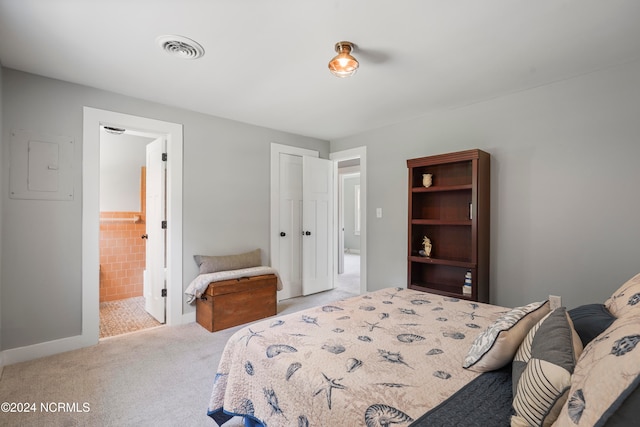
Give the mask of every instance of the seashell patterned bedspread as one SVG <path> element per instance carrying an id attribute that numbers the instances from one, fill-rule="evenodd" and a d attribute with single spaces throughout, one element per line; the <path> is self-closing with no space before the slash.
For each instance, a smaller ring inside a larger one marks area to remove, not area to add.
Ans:
<path id="1" fill-rule="evenodd" d="M 501 307 L 401 288 L 389 288 L 303 311 L 258 322 L 237 331 L 229 340 L 220 361 L 209 406 L 209 416 L 218 411 L 247 416 L 267 426 L 370 426 L 407 425 L 448 398 L 479 374 L 462 368 L 463 360 L 476 336 L 508 309 Z"/>

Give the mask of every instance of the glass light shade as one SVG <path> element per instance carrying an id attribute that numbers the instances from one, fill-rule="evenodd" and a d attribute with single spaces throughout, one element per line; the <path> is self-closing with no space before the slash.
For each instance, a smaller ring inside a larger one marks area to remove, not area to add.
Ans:
<path id="1" fill-rule="evenodd" d="M 342 78 L 352 76 L 357 70 L 359 66 L 358 62 L 354 57 L 350 55 L 353 45 L 348 42 L 340 42 L 336 44 L 335 49 L 338 53 L 329 63 L 328 66 L 331 73 L 338 77 Z"/>

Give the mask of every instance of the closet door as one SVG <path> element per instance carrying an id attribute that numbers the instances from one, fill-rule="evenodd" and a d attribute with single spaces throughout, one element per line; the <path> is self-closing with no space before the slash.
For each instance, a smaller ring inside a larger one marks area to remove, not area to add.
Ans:
<path id="1" fill-rule="evenodd" d="M 302 160 L 302 188 L 303 198 L 302 221 L 302 291 L 304 295 L 320 292 L 333 288 L 333 274 L 332 270 L 333 262 L 333 236 L 332 232 L 333 212 L 333 162 L 329 160 L 304 156 Z"/>
<path id="2" fill-rule="evenodd" d="M 280 153 L 279 158 L 279 218 L 278 241 L 278 255 L 279 265 L 275 266 L 278 270 L 283 286 L 283 290 L 278 292 L 278 300 L 286 299 L 302 295 L 302 180 L 302 156 Z"/>

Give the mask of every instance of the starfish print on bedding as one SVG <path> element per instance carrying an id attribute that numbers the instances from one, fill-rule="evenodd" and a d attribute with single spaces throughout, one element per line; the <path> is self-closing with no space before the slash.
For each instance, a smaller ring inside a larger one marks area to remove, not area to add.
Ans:
<path id="1" fill-rule="evenodd" d="M 471 319 L 469 320 L 474 320 L 477 318 L 482 318 L 487 316 L 485 316 L 476 314 L 475 311 L 471 312 L 472 313 L 461 311 L 459 312 L 462 318 L 468 317 Z"/>
<path id="2" fill-rule="evenodd" d="M 363 322 L 367 325 L 361 327 L 367 327 L 371 333 L 375 328 L 383 328 L 377 324 L 380 322 L 371 323 L 367 321 L 365 321 Z"/>
<path id="3" fill-rule="evenodd" d="M 314 394 L 314 398 L 316 396 L 324 391 L 326 394 L 327 401 L 329 410 L 330 408 L 331 410 L 332 402 L 331 398 L 333 389 L 347 389 L 344 385 L 337 383 L 343 378 L 336 379 L 332 379 L 328 377 L 323 373 L 324 380 L 325 384 L 316 390 Z"/>
<path id="4" fill-rule="evenodd" d="M 253 332 L 250 327 L 246 329 L 250 332 L 249 333 L 240 337 L 240 339 L 246 339 L 246 341 L 245 345 L 248 346 L 250 339 L 257 336 L 260 337 L 262 337 L 262 335 L 259 335 L 264 331 Z"/>
<path id="5" fill-rule="evenodd" d="M 396 293 L 387 292 L 386 295 L 391 299 L 392 299 L 398 295 L 397 291 Z"/>

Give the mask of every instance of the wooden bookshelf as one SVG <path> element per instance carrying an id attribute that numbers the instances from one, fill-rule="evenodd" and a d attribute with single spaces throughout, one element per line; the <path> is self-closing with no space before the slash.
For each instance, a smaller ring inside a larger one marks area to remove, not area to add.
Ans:
<path id="1" fill-rule="evenodd" d="M 490 157 L 488 153 L 477 149 L 407 160 L 408 172 L 408 288 L 476 301 L 489 302 L 489 259 Z M 471 272 L 472 280 L 471 294 L 462 294 L 466 272 Z M 425 236 L 431 240 L 431 252 L 429 257 L 420 254 Z M 432 184 L 428 188 L 423 185 L 423 174 L 432 174 Z"/>

